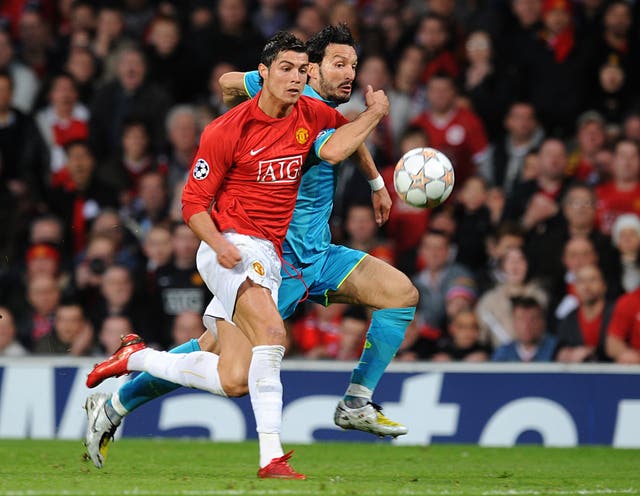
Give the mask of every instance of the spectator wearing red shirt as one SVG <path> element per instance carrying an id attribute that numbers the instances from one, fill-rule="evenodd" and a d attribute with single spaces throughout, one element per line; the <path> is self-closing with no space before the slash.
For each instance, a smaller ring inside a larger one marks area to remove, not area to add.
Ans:
<path id="1" fill-rule="evenodd" d="M 630 293 L 625 294 L 616 301 L 611 321 L 607 329 L 606 346 L 606 352 L 609 357 L 617 363 L 630 364 L 640 364 L 640 288 Z"/>
<path id="2" fill-rule="evenodd" d="M 425 65 L 420 78 L 422 82 L 427 83 L 435 75 L 439 73 L 444 73 L 454 78 L 458 76 L 460 72 L 458 64 L 453 54 L 448 48 L 450 41 L 450 33 L 447 28 L 447 22 L 442 16 L 432 13 L 428 13 L 420 22 L 415 37 L 415 43 L 422 48 L 425 56 Z"/>
<path id="3" fill-rule="evenodd" d="M 613 312 L 613 304 L 606 301 L 607 287 L 601 270 L 595 265 L 586 265 L 575 272 L 575 291 L 580 305 L 559 322 L 558 329 L 559 348 L 556 360 L 560 362 L 571 363 L 576 363 L 588 361 L 607 361 L 605 350 L 606 332 Z"/>
<path id="4" fill-rule="evenodd" d="M 612 168 L 612 179 L 606 183 L 596 188 L 597 204 L 597 218 L 600 230 L 606 234 L 610 234 L 613 224 L 618 216 L 625 213 L 634 213 L 640 216 L 640 144 L 630 139 L 622 139 L 615 146 Z"/>
<path id="5" fill-rule="evenodd" d="M 468 177 L 477 173 L 479 168 L 487 158 L 488 150 L 488 141 L 483 123 L 475 113 L 468 109 L 458 107 L 457 102 L 458 93 L 453 79 L 445 74 L 436 74 L 430 80 L 427 87 L 427 97 L 431 108 L 415 119 L 411 124 L 421 126 L 429 136 L 430 145 L 444 153 L 452 162 L 456 170 L 456 181 L 458 186 L 462 185 Z"/>
<path id="6" fill-rule="evenodd" d="M 95 157 L 88 143 L 84 141 L 72 141 L 66 145 L 65 150 L 68 158 L 66 166 L 58 176 L 59 181 L 49 193 L 47 202 L 52 211 L 60 217 L 67 220 L 65 239 L 69 241 L 75 254 L 79 253 L 85 248 L 90 223 L 105 207 L 115 207 L 117 203 L 116 192 L 97 178 L 95 173 L 96 163 Z"/>
<path id="7" fill-rule="evenodd" d="M 50 172 L 54 177 L 53 183 L 57 182 L 56 177 L 65 166 L 67 159 L 64 147 L 69 143 L 76 140 L 86 140 L 89 135 L 89 112 L 86 106 L 79 102 L 79 97 L 75 82 L 69 74 L 59 74 L 51 80 L 48 95 L 49 104 L 37 113 L 35 119 L 41 134 L 49 148 L 49 162 Z"/>

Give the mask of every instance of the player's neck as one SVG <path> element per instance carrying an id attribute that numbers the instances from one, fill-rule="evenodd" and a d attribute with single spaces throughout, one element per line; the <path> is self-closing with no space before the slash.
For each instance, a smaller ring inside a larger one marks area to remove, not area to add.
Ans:
<path id="1" fill-rule="evenodd" d="M 258 106 L 267 116 L 274 118 L 283 118 L 289 115 L 293 109 L 293 104 L 289 103 L 277 98 L 271 94 L 263 91 L 260 95 Z"/>

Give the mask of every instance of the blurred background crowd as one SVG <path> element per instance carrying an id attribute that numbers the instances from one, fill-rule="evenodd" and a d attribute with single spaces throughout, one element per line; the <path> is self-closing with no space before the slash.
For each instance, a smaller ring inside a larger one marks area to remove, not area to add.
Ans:
<path id="1" fill-rule="evenodd" d="M 306 40 L 327 24 L 348 23 L 359 44 L 358 76 L 351 101 L 338 109 L 351 118 L 364 108 L 363 88 L 368 84 L 389 94 L 391 109 L 367 143 L 393 197 L 393 166 L 407 149 L 430 145 L 448 154 L 456 169 L 455 195 L 436 210 L 415 209 L 396 199 L 387 225 L 378 230 L 371 210 L 369 185 L 349 161 L 340 167 L 332 226 L 335 240 L 391 262 L 412 278 L 420 293 L 419 308 L 396 360 L 616 362 L 640 364 L 640 43 L 638 27 L 640 3 L 615 0 L 224 0 L 159 1 L 15 0 L 0 5 L 0 355 L 58 354 L 93 355 L 114 352 L 120 336 L 134 330 L 157 348 L 166 349 L 202 334 L 201 313 L 211 297 L 194 265 L 198 241 L 180 217 L 180 194 L 205 124 L 226 110 L 217 80 L 226 71 L 255 69 L 265 39 L 284 28 Z M 336 304 L 326 308 L 305 302 L 288 324 L 291 331 L 290 356 L 352 360 L 359 355 L 369 320 L 368 310 Z"/>

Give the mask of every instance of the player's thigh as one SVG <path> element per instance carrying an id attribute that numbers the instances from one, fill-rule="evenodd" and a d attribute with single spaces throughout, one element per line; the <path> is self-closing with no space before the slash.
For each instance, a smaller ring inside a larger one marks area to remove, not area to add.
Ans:
<path id="1" fill-rule="evenodd" d="M 252 345 L 242 331 L 236 326 L 223 320 L 219 320 L 217 325 L 219 353 L 219 361 L 218 370 L 222 386 L 227 395 L 233 397 L 242 396 L 248 393 L 248 373 L 252 357 Z"/>
<path id="2" fill-rule="evenodd" d="M 279 313 L 275 300 L 277 296 L 277 288 L 273 288 L 276 294 L 272 296 L 272 291 L 256 283 L 248 278 L 239 289 L 233 316 L 233 321 L 242 331 L 253 346 L 262 345 L 286 345 L 286 333 L 283 321 Z"/>
<path id="3" fill-rule="evenodd" d="M 336 291 L 328 293 L 329 302 L 336 303 L 362 304 L 375 309 L 388 308 L 403 308 L 417 305 L 418 295 L 417 290 L 406 275 L 386 262 L 371 256 L 366 256 L 351 272 Z"/>

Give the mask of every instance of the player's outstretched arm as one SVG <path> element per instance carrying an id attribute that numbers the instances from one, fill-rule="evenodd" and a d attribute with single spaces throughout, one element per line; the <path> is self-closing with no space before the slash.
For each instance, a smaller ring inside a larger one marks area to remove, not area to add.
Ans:
<path id="1" fill-rule="evenodd" d="M 237 105 L 245 100 L 249 99 L 249 95 L 246 90 L 244 83 L 244 72 L 228 72 L 221 76 L 218 81 L 222 89 L 223 101 L 227 106 L 232 107 Z"/>
<path id="2" fill-rule="evenodd" d="M 383 90 L 374 91 L 369 84 L 365 94 L 367 109 L 358 116 L 354 121 L 345 124 L 336 130 L 334 134 L 330 137 L 320 150 L 321 159 L 330 163 L 336 164 L 350 157 L 364 142 L 367 137 L 383 117 L 388 114 L 389 108 L 389 102 L 387 97 Z"/>
<path id="3" fill-rule="evenodd" d="M 359 169 L 363 175 L 368 181 L 372 190 L 372 203 L 374 208 L 376 224 L 381 227 L 388 220 L 392 203 L 392 201 L 381 176 L 378 171 L 372 156 L 365 145 L 361 144 L 351 158 L 355 161 Z"/>

